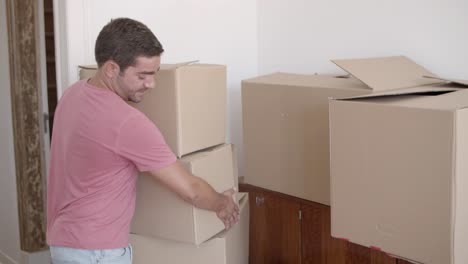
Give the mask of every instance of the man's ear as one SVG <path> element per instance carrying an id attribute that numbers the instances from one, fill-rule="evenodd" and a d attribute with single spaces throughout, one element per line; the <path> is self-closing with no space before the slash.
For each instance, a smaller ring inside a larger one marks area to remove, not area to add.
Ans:
<path id="1" fill-rule="evenodd" d="M 112 79 L 116 77 L 120 72 L 120 68 L 118 64 L 115 61 L 111 60 L 107 60 L 103 65 L 103 72 L 107 78 Z"/>

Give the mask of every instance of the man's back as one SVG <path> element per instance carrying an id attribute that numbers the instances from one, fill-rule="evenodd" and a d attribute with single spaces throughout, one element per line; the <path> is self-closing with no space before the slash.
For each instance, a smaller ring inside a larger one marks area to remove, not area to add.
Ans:
<path id="1" fill-rule="evenodd" d="M 138 170 L 142 171 L 158 169 L 174 162 L 175 158 L 165 143 L 159 131 L 143 114 L 130 106 L 112 91 L 90 85 L 85 81 L 80 81 L 69 88 L 62 97 L 56 110 L 51 151 L 51 159 L 48 183 L 48 224 L 47 233 L 49 245 L 53 245 L 87 249 L 100 249 L 126 247 L 128 243 L 129 225 L 134 212 L 136 179 Z"/>

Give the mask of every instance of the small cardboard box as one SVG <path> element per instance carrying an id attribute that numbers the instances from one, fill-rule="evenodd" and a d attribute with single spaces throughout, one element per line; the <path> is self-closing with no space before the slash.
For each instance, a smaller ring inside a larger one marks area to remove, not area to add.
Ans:
<path id="1" fill-rule="evenodd" d="M 167 143 L 178 157 L 197 151 L 224 143 L 226 136 L 226 103 L 227 99 L 226 76 L 226 67 L 222 65 L 193 63 L 182 63 L 178 64 L 162 64 L 159 71 L 156 75 L 156 87 L 147 91 L 141 103 L 129 103 L 144 113 L 148 118 L 152 120 L 161 131 Z M 96 71 L 96 66 L 81 66 L 80 78 L 85 79 L 94 75 Z"/>
<path id="2" fill-rule="evenodd" d="M 137 185 L 137 197 L 135 214 L 132 221 L 131 232 L 135 234 L 160 238 L 199 245 L 212 237 L 224 229 L 224 225 L 214 212 L 197 208 L 187 203 L 174 193 L 148 175 L 143 174 L 139 177 Z M 216 191 L 221 192 L 237 186 L 237 169 L 232 145 L 226 144 L 207 150 L 188 155 L 179 160 L 192 174 L 202 178 L 210 184 Z"/>
<path id="3" fill-rule="evenodd" d="M 198 246 L 190 244 L 176 242 L 168 240 L 158 239 L 131 234 L 130 239 L 133 249 L 133 264 L 159 263 L 164 264 L 184 264 L 188 263 L 199 264 L 247 264 L 249 255 L 249 205 L 248 196 L 245 192 L 239 202 L 240 206 L 240 218 L 238 223 L 228 231 L 224 231 L 209 240 Z"/>

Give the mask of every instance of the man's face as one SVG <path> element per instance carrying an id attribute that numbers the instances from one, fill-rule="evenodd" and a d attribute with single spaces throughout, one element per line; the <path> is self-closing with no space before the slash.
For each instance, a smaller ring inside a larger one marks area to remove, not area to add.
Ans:
<path id="1" fill-rule="evenodd" d="M 134 66 L 130 66 L 122 73 L 118 74 L 116 81 L 119 89 L 126 98 L 129 101 L 137 103 L 141 101 L 145 92 L 149 89 L 154 88 L 155 84 L 155 75 L 159 70 L 161 57 L 159 55 L 154 57 L 138 57 Z"/>

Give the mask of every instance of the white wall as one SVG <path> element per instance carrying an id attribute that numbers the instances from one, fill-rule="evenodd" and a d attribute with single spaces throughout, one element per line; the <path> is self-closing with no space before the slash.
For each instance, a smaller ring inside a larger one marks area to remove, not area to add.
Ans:
<path id="1" fill-rule="evenodd" d="M 64 65 L 60 66 L 62 73 L 58 72 L 62 81 L 59 85 L 62 92 L 70 84 L 78 79 L 77 65 L 86 64 L 95 64 L 94 55 L 94 46 L 95 40 L 100 30 L 111 18 L 120 17 L 129 17 L 145 23 L 155 34 L 164 46 L 163 63 L 173 63 L 194 60 L 200 60 L 200 62 L 226 64 L 228 71 L 228 132 L 227 141 L 236 144 L 240 158 L 242 155 L 240 85 L 241 80 L 255 76 L 257 72 L 257 56 L 256 2 L 249 0 L 230 1 L 226 0 L 207 0 L 203 1 L 189 0 L 175 0 L 171 1 L 157 0 L 102 0 L 98 1 L 86 0 L 77 0 L 59 1 L 55 0 L 56 8 L 64 14 L 60 23 L 64 28 L 61 38 L 64 43 L 57 45 L 63 49 L 59 53 Z M 239 166 L 242 174 L 243 160 L 239 159 Z"/>
<path id="2" fill-rule="evenodd" d="M 21 258 L 19 231 L 16 182 L 12 122 L 12 118 L 10 88 L 10 80 L 9 63 L 7 30 L 6 21 L 6 4 L 5 0 L 0 0 L 0 132 L 0 221 L 0 262 L 7 264 L 12 263 L 19 263 Z"/>
<path id="3" fill-rule="evenodd" d="M 341 0 L 292 0 L 288 1 L 278 0 L 258 0 L 258 9 L 259 73 L 263 74 L 279 71 L 301 73 L 342 73 L 335 65 L 329 62 L 330 59 L 379 56 L 406 55 L 436 74 L 447 77 L 468 79 L 468 35 L 466 30 L 468 23 L 468 0 L 355 0 L 351 1 Z"/>
<path id="4" fill-rule="evenodd" d="M 344 73 L 328 60 L 342 58 L 406 55 L 441 77 L 468 79 L 468 36 L 465 29 L 468 24 L 468 18 L 465 14 L 468 9 L 468 0 L 350 0 L 289 0 L 241 0 L 237 1 L 219 0 L 200 1 L 188 0 L 162 1 L 140 0 L 127 1 L 121 0 L 68 0 L 64 1 L 54 0 L 56 16 L 61 17 L 56 23 L 56 29 L 62 28 L 63 35 L 57 39 L 58 55 L 60 59 L 58 67 L 59 94 L 71 83 L 78 79 L 77 65 L 94 63 L 93 52 L 94 42 L 100 28 L 113 17 L 126 16 L 140 20 L 148 25 L 162 42 L 166 50 L 162 60 L 168 63 L 198 59 L 204 62 L 222 63 L 228 66 L 229 107 L 228 140 L 239 147 L 240 174 L 243 174 L 242 136 L 240 90 L 240 81 L 245 78 L 277 71 L 301 73 Z"/>

